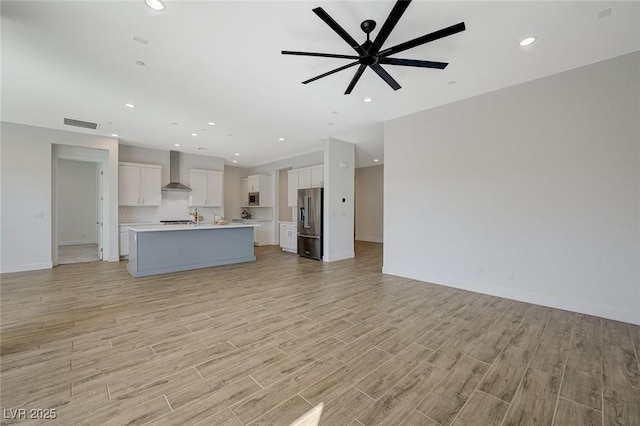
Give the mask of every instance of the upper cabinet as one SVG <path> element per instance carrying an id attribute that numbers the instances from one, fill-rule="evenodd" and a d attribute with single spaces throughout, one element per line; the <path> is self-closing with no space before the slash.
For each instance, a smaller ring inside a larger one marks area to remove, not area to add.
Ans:
<path id="1" fill-rule="evenodd" d="M 317 165 L 288 171 L 288 204 L 291 208 L 297 205 L 297 193 L 298 189 L 316 188 L 320 188 L 324 187 L 324 165 Z"/>
<path id="2" fill-rule="evenodd" d="M 189 194 L 189 207 L 223 207 L 223 172 L 192 169 L 190 171 L 190 185 L 192 190 Z"/>
<path id="3" fill-rule="evenodd" d="M 263 175 L 252 175 L 245 179 L 241 180 L 241 196 L 243 207 L 249 206 L 249 193 L 258 193 L 259 195 L 258 199 L 260 203 L 257 205 L 251 204 L 251 207 L 272 207 L 273 192 L 272 189 L 271 176 Z"/>
<path id="4" fill-rule="evenodd" d="M 267 192 L 270 187 L 270 177 L 265 175 L 255 175 L 247 177 L 248 185 L 248 192 Z"/>
<path id="5" fill-rule="evenodd" d="M 297 169 L 288 171 L 288 207 L 294 207 L 297 205 L 297 201 L 298 181 L 299 173 Z"/>
<path id="6" fill-rule="evenodd" d="M 322 165 L 311 168 L 311 188 L 323 188 L 324 186 L 324 167 L 325 166 Z"/>
<path id="7" fill-rule="evenodd" d="M 160 206 L 161 202 L 161 166 L 155 165 L 121 162 L 119 165 L 119 206 Z"/>
<path id="8" fill-rule="evenodd" d="M 248 182 L 248 178 L 242 178 L 240 181 L 240 187 L 241 203 L 241 207 L 249 206 L 248 205 L 248 195 L 249 189 Z"/>

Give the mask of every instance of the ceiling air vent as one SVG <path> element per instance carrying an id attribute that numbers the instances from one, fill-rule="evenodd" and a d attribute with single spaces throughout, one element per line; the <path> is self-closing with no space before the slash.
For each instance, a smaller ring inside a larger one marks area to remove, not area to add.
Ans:
<path id="1" fill-rule="evenodd" d="M 84 128 L 96 130 L 99 124 L 95 123 L 89 122 L 73 119 L 68 118 L 64 118 L 64 124 L 66 125 Z"/>

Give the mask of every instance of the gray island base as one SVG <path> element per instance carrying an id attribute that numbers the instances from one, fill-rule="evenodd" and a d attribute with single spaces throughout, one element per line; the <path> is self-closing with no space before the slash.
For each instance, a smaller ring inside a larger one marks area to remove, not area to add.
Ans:
<path id="1" fill-rule="evenodd" d="M 129 227 L 129 236 L 130 250 L 127 270 L 135 277 L 140 277 L 245 262 L 255 261 L 254 248 L 254 227 L 259 225 L 244 225 L 157 225 L 135 226 Z"/>

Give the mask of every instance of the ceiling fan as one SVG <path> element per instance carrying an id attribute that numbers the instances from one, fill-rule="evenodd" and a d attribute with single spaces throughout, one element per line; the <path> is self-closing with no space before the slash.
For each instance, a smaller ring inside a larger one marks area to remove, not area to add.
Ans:
<path id="1" fill-rule="evenodd" d="M 383 45 L 411 2 L 411 0 L 398 0 L 372 43 L 370 39 L 370 33 L 376 28 L 376 21 L 368 19 L 362 22 L 360 26 L 367 36 L 367 40 L 361 45 L 352 37 L 321 7 L 314 8 L 313 12 L 321 19 L 355 50 L 358 56 L 348 55 L 291 51 L 281 51 L 285 55 L 296 55 L 348 59 L 355 60 L 353 62 L 304 81 L 301 83 L 306 84 L 354 66 L 360 65 L 346 90 L 345 95 L 349 95 L 368 66 L 376 73 L 393 89 L 397 90 L 401 88 L 397 81 L 382 68 L 381 64 L 441 69 L 446 67 L 449 63 L 397 58 L 390 58 L 390 56 L 423 44 L 443 38 L 465 30 L 464 22 L 459 23 L 451 26 L 399 44 L 381 51 Z"/>

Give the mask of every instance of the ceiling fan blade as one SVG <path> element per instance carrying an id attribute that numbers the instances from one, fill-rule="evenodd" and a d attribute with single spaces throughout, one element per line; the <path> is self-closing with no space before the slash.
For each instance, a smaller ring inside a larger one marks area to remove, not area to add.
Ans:
<path id="1" fill-rule="evenodd" d="M 302 82 L 302 84 L 307 84 L 314 81 L 327 76 L 346 69 L 356 65 L 360 62 L 356 61 L 341 67 L 335 69 L 307 80 Z"/>
<path id="2" fill-rule="evenodd" d="M 296 55 L 305 56 L 326 57 L 331 58 L 350 59 L 355 60 L 359 59 L 359 56 L 349 55 L 332 54 L 322 53 L 307 52 L 289 51 L 282 51 L 281 53 L 284 55 Z"/>
<path id="3" fill-rule="evenodd" d="M 365 52 L 360 46 L 358 42 L 351 36 L 330 16 L 327 13 L 322 7 L 313 8 L 313 12 L 319 17 L 357 52 L 361 55 L 365 55 Z"/>
<path id="4" fill-rule="evenodd" d="M 394 78 L 390 76 L 378 63 L 370 65 L 371 69 L 379 75 L 393 90 L 397 90 L 401 88 L 401 87 Z"/>
<path id="5" fill-rule="evenodd" d="M 381 64 L 395 65 L 416 67 L 420 67 L 440 69 L 445 69 L 448 63 L 428 61 L 394 58 L 388 58 L 379 58 L 378 62 Z"/>
<path id="6" fill-rule="evenodd" d="M 366 65 L 361 64 L 351 81 L 344 94 L 346 95 L 350 94 L 366 68 Z"/>
<path id="7" fill-rule="evenodd" d="M 379 57 L 384 57 L 392 55 L 421 45 L 441 38 L 446 37 L 465 30 L 465 24 L 463 22 L 414 39 L 397 45 L 377 53 Z"/>
<path id="8" fill-rule="evenodd" d="M 374 41 L 371 49 L 369 49 L 369 54 L 373 55 L 377 54 L 404 13 L 411 2 L 411 0 L 398 0 L 378 33 Z"/>

